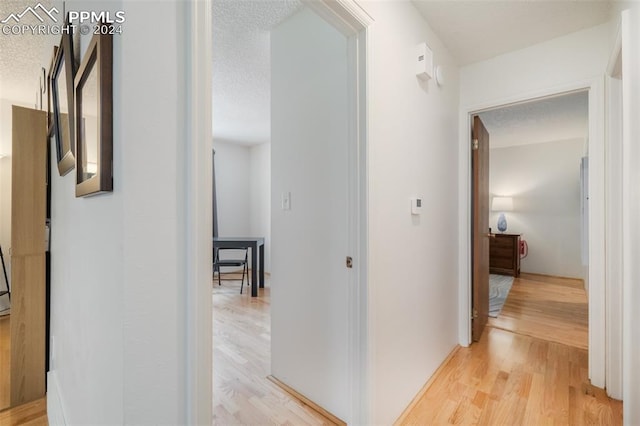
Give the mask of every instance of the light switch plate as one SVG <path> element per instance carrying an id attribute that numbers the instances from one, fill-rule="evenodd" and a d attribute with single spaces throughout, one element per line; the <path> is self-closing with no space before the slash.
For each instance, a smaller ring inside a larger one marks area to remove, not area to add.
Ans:
<path id="1" fill-rule="evenodd" d="M 282 193 L 281 204 L 282 210 L 286 211 L 291 210 L 291 192 L 284 192 Z"/>

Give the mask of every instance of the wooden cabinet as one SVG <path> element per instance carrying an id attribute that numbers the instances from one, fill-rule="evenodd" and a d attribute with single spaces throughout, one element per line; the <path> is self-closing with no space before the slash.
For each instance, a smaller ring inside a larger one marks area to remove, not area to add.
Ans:
<path id="1" fill-rule="evenodd" d="M 520 273 L 520 255 L 519 251 L 520 243 L 520 234 L 495 234 L 490 240 L 490 273 L 494 274 L 509 275 L 518 277 Z"/>
<path id="2" fill-rule="evenodd" d="M 11 353 L 10 357 L 11 371 L 11 406 L 17 406 L 45 396 L 46 324 L 45 230 L 46 214 L 46 175 L 47 147 L 46 112 L 12 106 L 12 158 L 11 267 Z"/>

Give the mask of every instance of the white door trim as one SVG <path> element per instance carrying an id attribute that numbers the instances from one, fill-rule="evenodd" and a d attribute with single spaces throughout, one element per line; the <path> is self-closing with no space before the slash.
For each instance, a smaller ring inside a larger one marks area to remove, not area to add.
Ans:
<path id="1" fill-rule="evenodd" d="M 606 297 L 607 301 L 606 328 L 606 391 L 610 397 L 621 400 L 623 396 L 622 318 L 623 310 L 622 286 L 623 282 L 623 253 L 624 225 L 623 212 L 624 208 L 623 185 L 622 96 L 621 68 L 622 64 L 622 42 L 619 24 L 616 39 L 607 70 L 608 77 L 606 78 L 607 114 L 606 178 L 607 182 L 606 207 L 607 226 L 606 249 Z"/>
<path id="2" fill-rule="evenodd" d="M 349 174 L 348 194 L 349 210 L 348 227 L 350 231 L 349 242 L 349 251 L 354 260 L 354 268 L 349 277 L 348 351 L 350 376 L 349 380 L 350 416 L 346 420 L 348 424 L 368 424 L 370 411 L 369 376 L 369 354 L 368 283 L 368 163 L 367 159 L 368 115 L 368 75 L 372 17 L 358 4 L 353 0 L 304 0 L 305 4 L 340 31 L 348 38 L 349 110 L 349 150 L 348 154 Z"/>
<path id="3" fill-rule="evenodd" d="M 589 91 L 589 201 L 589 377 L 595 386 L 605 388 L 605 299 L 605 123 L 604 100 L 604 77 L 597 78 L 520 94 L 506 98 L 489 100 L 480 104 L 461 107 L 459 121 L 459 288 L 459 342 L 463 347 L 471 344 L 471 240 L 470 236 L 471 206 L 470 118 L 473 114 L 487 110 L 509 105 L 570 92 L 585 90 Z"/>
<path id="4" fill-rule="evenodd" d="M 184 246 L 184 269 L 186 300 L 185 312 L 186 320 L 186 380 L 185 411 L 186 423 L 192 425 L 210 425 L 212 418 L 212 307 L 211 288 L 212 266 L 212 164 L 211 160 L 212 140 L 212 4 L 211 0 L 184 2 L 186 22 L 184 37 L 185 54 L 182 72 L 184 76 L 184 117 L 185 129 L 181 129 L 184 136 L 185 159 L 183 172 L 185 177 L 184 200 L 186 207 Z"/>

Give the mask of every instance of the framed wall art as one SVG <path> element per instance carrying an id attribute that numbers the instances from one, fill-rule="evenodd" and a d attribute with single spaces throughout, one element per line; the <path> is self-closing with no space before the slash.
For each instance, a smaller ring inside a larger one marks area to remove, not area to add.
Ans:
<path id="1" fill-rule="evenodd" d="M 52 85 L 51 85 L 53 70 L 58 49 L 58 46 L 54 46 L 48 73 L 46 78 L 47 92 L 47 112 L 48 128 L 52 127 L 54 123 L 53 105 L 52 96 Z"/>
<path id="2" fill-rule="evenodd" d="M 51 86 L 55 128 L 56 134 L 56 150 L 59 174 L 63 176 L 73 169 L 75 164 L 74 153 L 75 146 L 74 103 L 74 98 L 73 94 L 74 88 L 75 64 L 73 53 L 71 26 L 69 31 L 62 35 L 61 41 L 55 59 L 51 76 Z"/>
<path id="3" fill-rule="evenodd" d="M 75 78 L 75 129 L 77 137 L 76 144 L 76 197 L 94 195 L 99 193 L 112 191 L 113 187 L 113 74 L 113 36 L 108 34 L 95 34 L 91 40 Z"/>

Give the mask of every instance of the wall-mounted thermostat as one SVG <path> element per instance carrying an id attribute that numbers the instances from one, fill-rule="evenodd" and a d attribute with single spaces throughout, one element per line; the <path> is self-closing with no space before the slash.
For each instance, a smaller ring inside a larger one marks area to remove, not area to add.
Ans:
<path id="1" fill-rule="evenodd" d="M 432 77 L 433 69 L 433 54 L 431 50 L 426 43 L 421 43 L 417 45 L 416 54 L 416 76 L 422 80 L 427 80 Z"/>
<path id="2" fill-rule="evenodd" d="M 415 198 L 411 198 L 411 212 L 413 215 L 417 215 L 421 214 L 422 210 L 422 200 L 421 198 L 417 198 L 413 197 Z"/>

